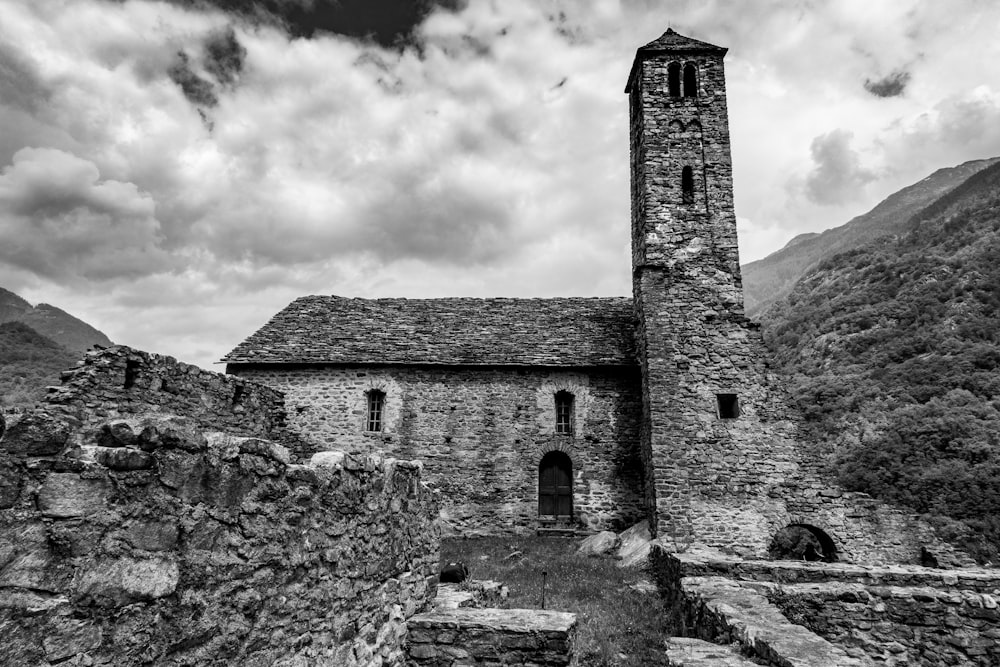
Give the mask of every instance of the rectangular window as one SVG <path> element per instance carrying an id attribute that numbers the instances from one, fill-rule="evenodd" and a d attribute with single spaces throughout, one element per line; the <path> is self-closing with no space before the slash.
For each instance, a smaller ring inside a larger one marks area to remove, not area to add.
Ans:
<path id="1" fill-rule="evenodd" d="M 734 419 L 739 417 L 739 406 L 737 394 L 717 394 L 718 412 L 719 419 Z"/>
<path id="2" fill-rule="evenodd" d="M 573 431 L 573 395 L 568 392 L 560 391 L 555 395 L 556 419 L 556 434 L 570 435 Z"/>
<path id="3" fill-rule="evenodd" d="M 367 412 L 366 431 L 383 431 L 383 413 L 385 400 L 385 396 L 384 392 L 377 390 L 372 390 L 367 393 Z"/>

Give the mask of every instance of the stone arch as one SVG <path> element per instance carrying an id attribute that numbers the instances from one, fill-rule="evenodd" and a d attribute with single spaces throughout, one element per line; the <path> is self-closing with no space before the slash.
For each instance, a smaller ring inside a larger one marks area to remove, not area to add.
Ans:
<path id="1" fill-rule="evenodd" d="M 674 136 L 682 135 L 685 131 L 684 124 L 680 120 L 674 119 L 668 123 L 668 131 L 669 135 Z"/>
<path id="2" fill-rule="evenodd" d="M 838 561 L 838 551 L 835 541 L 827 532 L 813 525 L 804 523 L 792 523 L 776 532 L 768 549 L 768 557 L 775 560 L 799 560 L 833 562 Z"/>
<path id="3" fill-rule="evenodd" d="M 681 78 L 681 71 L 682 67 L 679 62 L 670 62 L 667 67 L 668 79 L 668 94 L 672 97 L 680 97 L 682 93 Z"/>
<path id="4" fill-rule="evenodd" d="M 683 67 L 683 97 L 698 97 L 697 67 L 695 63 L 691 62 L 686 62 Z"/>

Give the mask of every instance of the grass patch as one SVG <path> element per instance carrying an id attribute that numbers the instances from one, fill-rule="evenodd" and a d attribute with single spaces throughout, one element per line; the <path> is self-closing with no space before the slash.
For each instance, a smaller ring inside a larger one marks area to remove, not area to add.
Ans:
<path id="1" fill-rule="evenodd" d="M 473 579 L 501 581 L 509 587 L 510 608 L 541 608 L 542 572 L 546 572 L 545 608 L 576 613 L 578 622 L 576 650 L 580 665 L 626 667 L 666 665 L 664 641 L 668 633 L 667 621 L 660 596 L 656 593 L 643 593 L 629 587 L 648 577 L 642 569 L 620 569 L 615 558 L 578 556 L 575 552 L 581 540 L 549 537 L 491 537 L 472 539 L 445 539 L 442 544 L 442 562 L 459 561 L 468 564 Z"/>

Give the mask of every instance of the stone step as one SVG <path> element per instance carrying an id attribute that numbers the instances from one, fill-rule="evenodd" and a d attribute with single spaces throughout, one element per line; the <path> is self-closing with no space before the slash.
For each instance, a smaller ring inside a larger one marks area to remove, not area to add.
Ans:
<path id="1" fill-rule="evenodd" d="M 754 667 L 759 665 L 741 654 L 738 644 L 723 645 L 693 638 L 671 637 L 666 640 L 667 665 L 674 667 Z"/>
<path id="2" fill-rule="evenodd" d="M 536 535 L 546 537 L 575 537 L 579 534 L 575 528 L 561 527 L 540 527 L 536 529 Z"/>

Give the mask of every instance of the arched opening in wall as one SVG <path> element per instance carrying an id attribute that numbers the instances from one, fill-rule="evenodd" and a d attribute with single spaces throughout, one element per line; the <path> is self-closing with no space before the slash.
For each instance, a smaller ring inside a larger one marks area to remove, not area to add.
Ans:
<path id="1" fill-rule="evenodd" d="M 832 538 L 825 532 L 817 527 L 806 524 L 792 524 L 778 531 L 775 535 L 768 550 L 768 556 L 773 560 L 796 560 L 830 562 L 838 561 L 836 546 Z"/>
<path id="2" fill-rule="evenodd" d="M 680 63 L 674 62 L 668 63 L 668 94 L 673 97 L 679 97 L 681 94 L 681 67 Z"/>
<path id="3" fill-rule="evenodd" d="M 563 452 L 553 451 L 546 454 L 542 459 L 539 466 L 538 501 L 538 512 L 540 517 L 550 518 L 562 521 L 569 521 L 572 517 L 573 494 L 572 483 L 572 463 L 569 456 Z"/>
<path id="4" fill-rule="evenodd" d="M 693 170 L 691 166 L 685 166 L 682 170 L 681 180 L 682 200 L 682 204 L 694 204 L 694 181 Z"/>
<path id="5" fill-rule="evenodd" d="M 683 72 L 683 93 L 684 97 L 697 97 L 697 73 L 696 66 L 692 63 L 688 63 L 684 65 Z"/>

